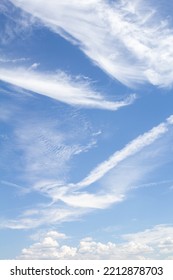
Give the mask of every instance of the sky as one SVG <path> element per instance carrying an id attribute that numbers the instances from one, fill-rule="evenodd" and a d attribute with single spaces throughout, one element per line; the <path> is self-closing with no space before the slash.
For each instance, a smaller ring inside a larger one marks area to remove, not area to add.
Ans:
<path id="1" fill-rule="evenodd" d="M 0 5 L 0 228 L 0 259 L 169 259 L 173 259 L 173 202 L 173 96 L 172 92 L 173 82 L 173 5 L 172 1 L 140 0 L 66 0 L 62 1 L 50 0 L 1 0 Z"/>

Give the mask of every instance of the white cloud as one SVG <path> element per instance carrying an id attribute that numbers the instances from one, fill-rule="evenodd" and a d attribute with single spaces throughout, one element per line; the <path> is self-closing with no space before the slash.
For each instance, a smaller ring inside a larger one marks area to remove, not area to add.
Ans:
<path id="1" fill-rule="evenodd" d="M 71 166 L 71 162 L 75 157 L 79 157 L 81 154 L 85 153 L 94 148 L 97 143 L 97 136 L 91 136 L 93 129 L 89 121 L 82 119 L 82 115 L 78 114 L 70 110 L 66 110 L 56 119 L 48 118 L 42 115 L 39 118 L 39 112 L 36 118 L 33 115 L 29 120 L 25 118 L 19 121 L 14 129 L 14 139 L 13 141 L 16 145 L 15 150 L 18 146 L 22 156 L 17 161 L 21 160 L 23 165 L 22 170 L 23 175 L 27 178 L 27 186 L 30 181 L 31 186 L 35 186 L 33 190 L 39 190 L 39 185 L 45 185 L 55 182 L 61 182 L 66 181 L 66 176 L 70 170 Z"/>
<path id="2" fill-rule="evenodd" d="M 57 242 L 57 238 L 49 234 L 49 233 L 42 237 L 41 235 L 40 242 L 35 243 L 28 248 L 23 249 L 21 255 L 18 257 L 21 259 L 130 259 L 171 259 L 173 252 L 173 229 L 172 225 L 158 225 L 154 227 L 143 231 L 122 236 L 123 240 L 118 243 L 109 242 L 107 243 L 103 243 L 95 241 L 91 238 L 86 238 L 82 239 L 76 247 L 72 247 L 68 245 L 61 245 Z"/>
<path id="3" fill-rule="evenodd" d="M 71 257 L 75 254 L 76 250 L 77 249 L 70 247 L 66 246 L 62 246 L 61 249 L 58 241 L 62 239 L 66 239 L 66 235 L 62 233 L 60 233 L 56 231 L 50 231 L 45 234 L 41 236 L 40 241 L 32 245 L 30 249 L 23 249 L 22 252 L 23 254 L 27 254 L 32 260 L 34 258 L 34 254 L 38 256 L 35 258 L 42 259 L 54 259 L 68 257 L 66 258 Z"/>
<path id="4" fill-rule="evenodd" d="M 22 57 L 24 58 L 11 58 L 11 59 L 4 57 L 0 57 L 0 62 L 5 64 L 8 63 L 13 63 L 24 62 L 28 60 L 29 60 L 29 59 Z M 35 67 L 35 64 L 34 65 Z"/>
<path id="5" fill-rule="evenodd" d="M 160 167 L 165 161 L 169 161 L 171 156 L 166 147 L 169 147 L 171 140 L 164 136 L 169 135 L 172 123 L 170 122 L 171 116 L 164 122 L 144 134 L 140 136 L 128 144 L 121 150 L 116 152 L 108 159 L 93 170 L 88 176 L 78 183 L 64 184 L 61 182 L 52 182 L 37 187 L 40 191 L 47 194 L 55 202 L 62 201 L 71 207 L 79 207 L 79 209 L 103 209 L 109 207 L 114 203 L 119 203 L 125 199 L 128 192 L 140 184 L 140 183 L 146 175 L 155 169 Z M 91 187 L 92 183 L 94 189 L 93 193 Z M 94 185 L 97 181 L 97 187 Z M 159 139 L 162 141 L 159 144 Z"/>
<path id="6" fill-rule="evenodd" d="M 17 193 L 23 194 L 27 194 L 28 193 L 28 189 L 19 185 L 6 181 L 1 180 L 0 183 L 1 185 L 5 185 L 7 187 L 14 188 L 19 192 Z"/>
<path id="7" fill-rule="evenodd" d="M 27 202 L 23 209 L 22 213 L 13 218 L 13 209 L 9 211 L 8 218 L 1 220 L 1 228 L 4 227 L 16 229 L 25 229 L 38 227 L 44 224 L 49 224 L 58 223 L 69 220 L 76 219 L 88 211 L 88 210 L 73 209 L 67 206 L 63 203 L 57 203 L 53 204 L 52 199 L 45 191 L 55 185 L 64 184 L 67 180 L 73 164 L 72 160 L 76 157 L 80 157 L 80 154 L 87 152 L 96 145 L 98 136 L 93 133 L 94 130 L 89 121 L 79 112 L 70 108 L 62 110 L 60 114 L 55 111 L 48 115 L 38 110 L 35 114 L 32 110 L 32 115 L 29 110 L 26 116 L 22 108 L 18 111 L 16 107 L 15 110 L 11 110 L 11 115 L 7 118 L 7 122 L 11 124 L 8 133 L 8 141 L 1 150 L 1 157 L 6 159 L 1 163 L 4 168 L 9 165 L 11 174 L 16 171 L 15 178 L 11 178 L 12 182 L 5 182 L 6 185 L 15 187 L 17 194 L 33 195 L 31 193 L 35 193 L 38 200 L 47 201 L 47 204 L 40 204 L 36 201 L 34 206 L 32 200 L 25 198 Z M 15 165 L 11 164 L 11 158 L 15 152 Z M 8 153 L 8 158 L 6 158 L 6 150 Z M 22 184 L 25 188 L 17 186 Z"/>
<path id="8" fill-rule="evenodd" d="M 163 241 L 168 239 L 168 238 L 173 236 L 173 228 L 172 226 L 158 225 L 151 229 L 146 229 L 145 231 L 136 233 L 128 234 L 123 235 L 123 238 L 128 241 L 134 241 L 141 244 L 154 244 L 163 243 Z"/>
<path id="9" fill-rule="evenodd" d="M 62 233 L 56 231 L 52 230 L 48 232 L 47 231 L 46 236 L 51 237 L 55 239 L 65 239 L 68 237 L 63 233 Z"/>
<path id="10" fill-rule="evenodd" d="M 1 227 L 21 229 L 39 227 L 46 224 L 50 225 L 78 219 L 96 209 L 104 209 L 109 207 L 114 203 L 119 203 L 127 198 L 127 193 L 138 186 L 141 186 L 142 180 L 153 170 L 160 167 L 170 160 L 172 160 L 172 154 L 169 148 L 172 141 L 171 131 L 172 125 L 172 117 L 169 117 L 167 120 L 134 140 L 127 145 L 121 150 L 112 155 L 108 160 L 102 163 L 91 172 L 88 176 L 78 183 L 74 183 L 68 184 L 64 183 L 61 176 L 59 176 L 59 182 L 57 179 L 44 178 L 39 177 L 34 182 L 30 190 L 32 191 L 36 191 L 46 196 L 51 201 L 43 205 L 36 205 L 35 207 L 24 212 L 14 220 L 6 219 L 6 221 L 1 221 Z M 54 168 L 56 172 L 56 164 Z M 93 184 L 97 182 L 97 186 Z"/>
<path id="11" fill-rule="evenodd" d="M 55 240 L 64 240 L 69 238 L 66 235 L 66 234 L 59 232 L 55 230 L 51 230 L 47 232 L 39 231 L 34 234 L 30 236 L 31 239 L 35 241 L 37 240 L 38 241 L 45 238 L 50 237 L 54 239 Z"/>
<path id="12" fill-rule="evenodd" d="M 77 220 L 78 219 L 82 216 L 87 213 L 89 213 L 89 210 L 87 209 L 67 207 L 63 205 L 56 203 L 58 204 L 53 205 L 50 203 L 48 204 L 41 204 L 40 206 L 36 205 L 37 206 L 33 209 L 27 210 L 23 212 L 20 216 L 15 219 L 0 219 L 0 229 L 4 228 L 15 229 L 31 229 L 40 227 L 44 225 L 56 225 L 64 222 Z"/>
<path id="13" fill-rule="evenodd" d="M 61 174 L 66 174 L 67 166 L 69 162 L 78 150 L 82 150 L 82 148 L 76 139 L 76 143 L 72 142 L 71 145 L 65 137 L 67 137 L 67 131 L 62 132 L 62 130 L 56 126 L 54 122 L 43 120 L 39 121 L 33 120 L 26 122 L 20 122 L 20 126 L 15 129 L 15 140 L 22 154 L 22 158 L 19 158 L 23 163 L 22 173 L 29 179 L 27 180 L 32 183 L 38 180 L 43 180 L 47 178 L 52 178 L 52 181 L 56 175 L 56 179 Z M 83 132 L 81 129 L 81 133 Z"/>
<path id="14" fill-rule="evenodd" d="M 50 97 L 64 103 L 74 106 L 93 108 L 103 109 L 110 110 L 116 110 L 122 107 L 129 105 L 133 103 L 136 97 L 134 94 L 130 96 L 126 99 L 121 101 L 114 102 L 112 101 L 108 101 L 101 95 L 96 91 L 92 90 L 89 84 L 85 82 L 80 81 L 76 82 L 72 80 L 69 76 L 62 72 L 55 74 L 46 74 L 30 70 L 19 68 L 8 69 L 6 68 L 0 68 L 0 80 L 1 80 L 14 85 L 33 92 Z"/>
<path id="15" fill-rule="evenodd" d="M 62 195 L 62 196 L 58 194 L 58 198 L 60 199 L 67 204 L 73 206 L 73 207 L 92 208 L 98 208 L 103 209 L 109 207 L 111 204 L 120 202 L 123 200 L 124 196 L 123 194 L 116 195 L 112 193 L 105 194 L 107 192 L 99 193 L 100 192 L 92 194 L 88 193 L 73 192 L 70 194 L 66 193 L 68 194 Z M 53 198 L 56 199 L 56 193 Z"/>
<path id="16" fill-rule="evenodd" d="M 40 64 L 41 63 L 33 63 L 29 68 L 28 70 L 31 70 L 29 71 L 37 69 Z"/>
<path id="17" fill-rule="evenodd" d="M 172 48 L 173 40 L 173 31 L 171 26 L 162 18 L 157 10 L 152 7 L 149 2 L 136 0 L 132 2 L 125 0 L 116 1 L 115 3 L 104 0 L 89 0 L 91 1 L 69 0 L 60 1 L 52 0 L 48 1 L 38 0 L 23 1 L 17 0 L 11 0 L 12 3 L 41 20 L 44 25 L 73 43 L 77 44 L 86 55 L 103 70 L 124 84 L 132 86 L 147 81 L 154 85 L 166 87 L 172 85 L 173 79 L 173 52 Z"/>
<path id="18" fill-rule="evenodd" d="M 153 128 L 149 131 L 138 137 L 129 143 L 121 150 L 120 151 L 116 151 L 112 156 L 102 163 L 98 165 L 95 169 L 91 171 L 89 175 L 81 181 L 82 182 L 77 183 L 75 187 L 80 188 L 90 185 L 102 178 L 105 174 L 115 167 L 121 162 L 125 159 L 140 152 L 142 149 L 150 145 L 165 134 L 169 129 L 169 128 L 172 124 L 172 116 L 170 116 L 165 123 L 162 123 L 157 126 Z"/>
<path id="19" fill-rule="evenodd" d="M 32 98 L 22 99 L 19 93 L 19 106 L 9 104 L 9 102 L 2 107 L 0 118 L 9 128 L 8 131 L 4 131 L 0 134 L 1 142 L 1 157 L 4 159 L 1 162 L 1 168 L 6 170 L 7 166 L 10 166 L 10 173 L 12 174 L 16 172 L 15 178 L 3 178 L 4 181 L 8 181 L 18 185 L 24 185 L 30 193 L 32 186 L 38 185 L 42 181 L 54 181 L 59 181 L 63 182 L 66 181 L 66 177 L 72 166 L 72 160 L 88 152 L 97 145 L 97 136 L 92 135 L 94 129 L 89 121 L 78 111 L 71 108 L 62 108 L 55 105 L 52 112 L 48 114 L 40 110 L 39 105 L 35 111 L 29 104 L 32 104 Z M 15 164 L 11 164 L 11 161 L 15 161 Z M 25 105 L 27 107 L 27 114 Z"/>

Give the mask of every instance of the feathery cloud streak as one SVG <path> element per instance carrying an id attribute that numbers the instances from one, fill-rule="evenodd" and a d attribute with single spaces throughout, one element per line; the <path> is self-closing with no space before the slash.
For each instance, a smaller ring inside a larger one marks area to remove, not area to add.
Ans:
<path id="1" fill-rule="evenodd" d="M 166 121 L 157 126 L 153 128 L 149 131 L 138 137 L 131 142 L 126 145 L 123 149 L 114 153 L 110 158 L 99 165 L 83 180 L 77 184 L 76 185 L 75 187 L 79 188 L 87 186 L 91 184 L 92 184 L 100 179 L 108 172 L 115 167 L 122 161 L 127 158 L 141 151 L 145 147 L 150 145 L 169 130 L 169 127 L 172 126 L 173 122 L 173 115 L 171 115 Z"/>
<path id="2" fill-rule="evenodd" d="M 21 68 L 6 69 L 0 68 L 0 80 L 1 80 L 14 85 L 33 92 L 50 97 L 64 103 L 74 106 L 78 106 L 90 108 L 94 108 L 110 110 L 116 110 L 122 107 L 129 105 L 133 103 L 136 97 L 134 94 L 130 96 L 126 99 L 121 101 L 114 102 L 105 100 L 99 93 L 91 89 L 91 87 L 85 82 L 79 81 L 75 82 L 69 77 L 65 73 L 61 72 L 56 74 L 45 74 L 34 71 Z"/>
<path id="3" fill-rule="evenodd" d="M 34 189 L 48 195 L 55 203 L 60 200 L 73 207 L 88 208 L 98 208 L 103 209 L 108 207 L 114 203 L 120 202 L 125 199 L 125 194 L 148 172 L 156 165 L 152 161 L 152 166 L 147 165 L 147 167 L 144 167 L 144 157 L 142 157 L 142 163 L 139 155 L 142 150 L 156 142 L 161 137 L 166 134 L 173 123 L 173 116 L 170 116 L 166 121 L 155 127 L 148 132 L 135 139 L 121 150 L 116 152 L 107 160 L 96 167 L 88 176 L 78 183 L 72 183 L 65 185 L 54 182 L 41 182 L 35 185 Z M 96 182 L 102 180 L 99 189 L 96 193 L 90 193 L 90 191 L 85 190 L 85 192 L 79 190 L 87 187 Z M 121 163 L 125 160 L 128 165 L 133 167 L 123 166 Z M 117 170 L 117 171 L 107 177 L 107 174 L 112 170 Z M 129 174 L 127 182 L 124 178 L 124 174 L 128 174 Z M 153 149 L 150 156 L 148 152 L 147 162 L 151 156 L 152 158 Z M 135 154 L 137 158 L 134 158 Z M 157 158 L 160 155 L 156 155 Z"/>
<path id="4" fill-rule="evenodd" d="M 158 167 L 158 163 L 156 164 L 159 155 L 166 152 L 159 149 L 158 154 L 155 150 L 155 148 L 151 145 L 168 133 L 168 135 L 173 123 L 173 116 L 170 116 L 167 120 L 144 134 L 135 139 L 124 147 L 122 150 L 116 152 L 107 160 L 99 165 L 89 173 L 90 174 L 81 181 L 75 184 L 71 183 L 67 185 L 52 183 L 46 183 L 35 186 L 36 189 L 50 196 L 55 203 L 60 200 L 73 207 L 78 207 L 86 209 L 89 208 L 94 209 L 98 208 L 103 209 L 108 207 L 114 203 L 120 202 L 124 200 L 128 191 L 132 189 L 145 175 L 148 172 Z M 87 188 L 88 187 L 98 181 L 99 181 L 99 185 L 98 190 L 94 193 L 90 192 Z M 147 157 L 147 164 L 145 167 L 145 156 L 140 154 L 149 146 L 153 147 L 150 151 L 145 150 Z M 155 152 L 155 159 L 150 166 L 149 160 L 152 159 Z M 129 174 L 126 181 L 124 174 Z M 85 188 L 85 191 L 81 190 Z"/>
<path id="5" fill-rule="evenodd" d="M 82 0 L 68 0 L 60 1 L 52 0 L 48 1 L 38 0 L 10 0 L 13 4 L 41 20 L 45 26 L 64 37 L 71 42 L 77 44 L 83 52 L 103 70 L 124 84 L 129 86 L 133 86 L 147 81 L 154 85 L 165 87 L 172 85 L 173 79 L 173 52 L 172 48 L 173 42 L 173 29 L 166 21 L 161 18 L 158 11 L 145 2 L 136 0 L 132 2 L 125 0 L 116 1 L 115 3 L 104 0 Z"/>
<path id="6" fill-rule="evenodd" d="M 50 203 L 40 207 L 39 205 L 29 211 L 24 211 L 16 220 L 1 220 L 1 228 L 24 229 L 35 228 L 47 224 L 49 225 L 56 224 L 77 219 L 96 209 L 105 209 L 109 207 L 114 203 L 118 203 L 124 200 L 128 192 L 136 186 L 146 173 L 151 171 L 155 166 L 155 162 L 158 162 L 159 154 L 165 151 L 163 146 L 164 151 L 160 151 L 160 146 L 158 153 L 152 146 L 156 141 L 164 136 L 168 135 L 171 130 L 173 123 L 173 116 L 170 116 L 166 121 L 155 127 L 145 134 L 140 136 L 127 145 L 126 147 L 112 155 L 108 160 L 102 163 L 91 172 L 88 176 L 78 183 L 64 184 L 62 182 L 50 181 L 50 180 L 39 182 L 33 186 L 33 190 L 45 195 L 50 199 Z M 94 193 L 87 187 L 97 181 L 100 181 Z M 147 156 L 147 166 L 144 165 L 145 159 L 142 153 L 144 149 Z M 115 174 L 110 178 L 109 170 L 116 170 Z M 157 165 L 156 167 L 160 166 L 164 163 L 163 158 Z M 128 174 L 130 174 L 126 180 L 124 180 L 124 174 Z M 152 147 L 151 151 L 146 151 L 147 147 Z M 150 158 L 152 158 L 151 167 L 149 163 Z M 169 147 L 170 138 L 166 143 Z M 102 177 L 105 180 L 102 185 Z M 125 166 L 120 164 L 124 162 Z M 131 169 L 127 167 L 131 165 Z M 85 187 L 85 191 L 81 190 Z"/>

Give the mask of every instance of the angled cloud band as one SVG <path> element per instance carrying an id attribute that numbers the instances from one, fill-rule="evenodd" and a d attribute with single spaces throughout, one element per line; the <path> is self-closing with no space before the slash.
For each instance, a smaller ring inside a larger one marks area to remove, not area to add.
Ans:
<path id="1" fill-rule="evenodd" d="M 116 110 L 124 106 L 130 105 L 136 99 L 135 95 L 130 95 L 127 99 L 120 101 L 115 102 L 106 100 L 97 92 L 91 89 L 91 87 L 85 82 L 75 82 L 69 77 L 65 73 L 61 72 L 56 74 L 45 74 L 34 71 L 21 68 L 6 69 L 0 68 L 0 80 L 4 81 L 11 84 L 36 93 L 50 97 L 59 101 L 70 105 L 90 108 L 94 108 L 110 110 Z"/>
<path id="2" fill-rule="evenodd" d="M 13 4 L 41 20 L 43 24 L 49 28 L 54 32 L 59 34 L 71 42 L 78 45 L 83 52 L 104 71 L 124 84 L 129 86 L 133 86 L 147 81 L 154 85 L 165 87 L 172 85 L 173 81 L 173 32 L 172 28 L 166 21 L 161 18 L 158 11 L 145 2 L 136 0 L 132 1 L 124 0 L 115 1 L 97 0 L 67 0 L 61 1 L 51 0 L 47 1 L 41 0 L 10 0 Z"/>
<path id="3" fill-rule="evenodd" d="M 107 208 L 113 204 L 123 201 L 126 197 L 126 194 L 141 181 L 145 174 L 155 168 L 162 166 L 164 162 L 162 157 L 162 161 L 158 160 L 161 153 L 166 153 L 166 157 L 169 149 L 165 151 L 165 147 L 169 147 L 172 140 L 172 136 L 167 138 L 171 131 L 173 123 L 173 114 L 167 120 L 154 128 L 135 139 L 124 147 L 123 149 L 114 153 L 111 157 L 91 171 L 88 176 L 78 183 L 73 183 L 64 185 L 55 181 L 56 182 L 43 182 L 34 186 L 32 190 L 43 194 L 51 199 L 51 203 L 36 207 L 28 211 L 24 211 L 21 216 L 14 220 L 1 220 L 1 228 L 26 229 L 38 227 L 47 224 L 49 225 L 63 223 L 61 222 L 74 220 L 96 209 L 103 209 Z M 86 188 L 99 180 L 98 190 L 93 193 L 91 188 Z M 159 150 L 155 149 L 157 142 L 160 139 L 167 142 L 159 144 Z M 115 172 L 110 176 L 110 170 Z M 125 178 L 127 173 L 129 174 L 126 181 Z M 125 166 L 120 164 L 125 162 Z M 144 165 L 145 160 L 148 162 Z M 149 161 L 152 161 L 150 166 Z M 161 148 L 163 145 L 163 152 Z M 146 159 L 144 155 L 146 152 Z M 151 151 L 149 148 L 151 145 Z"/>

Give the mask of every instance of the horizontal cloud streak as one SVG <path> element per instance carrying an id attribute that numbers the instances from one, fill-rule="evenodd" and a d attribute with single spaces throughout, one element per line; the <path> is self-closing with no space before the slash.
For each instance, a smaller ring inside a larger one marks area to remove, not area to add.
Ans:
<path id="1" fill-rule="evenodd" d="M 24 213 L 15 219 L 0 219 L 0 229 L 6 228 L 19 230 L 22 229 L 31 229 L 43 226 L 44 225 L 61 224 L 59 223 L 70 221 L 77 219 L 88 212 L 89 211 L 83 210 L 83 211 L 78 208 L 72 208 L 62 207 L 58 205 L 54 206 L 53 207 L 50 203 L 49 205 L 44 205 L 42 204 L 39 208 L 36 204 L 36 208 L 25 211 Z"/>
<path id="2" fill-rule="evenodd" d="M 91 89 L 91 87 L 85 82 L 80 81 L 76 82 L 72 81 L 72 79 L 62 72 L 55 74 L 45 74 L 30 70 L 20 68 L 6 69 L 0 68 L 0 80 L 14 85 L 33 92 L 50 97 L 64 103 L 74 106 L 78 106 L 90 108 L 94 108 L 110 110 L 116 110 L 120 108 L 131 104 L 135 99 L 135 95 L 130 95 L 127 99 L 120 101 L 115 102 L 106 100 L 97 92 Z"/>
<path id="3" fill-rule="evenodd" d="M 23 1 L 17 0 L 10 0 L 13 4 L 28 12 L 42 21 L 44 25 L 73 43 L 77 44 L 88 57 L 102 69 L 110 75 L 126 85 L 131 86 L 142 83 L 147 81 L 154 85 L 167 87 L 173 84 L 173 52 L 172 48 L 173 42 L 173 29 L 168 24 L 150 4 L 143 1 L 133 1 L 133 3 L 126 0 L 114 1 L 98 0 L 83 1 L 77 0 L 68 0 L 60 1 L 52 0 L 48 1 L 38 0 Z"/>

